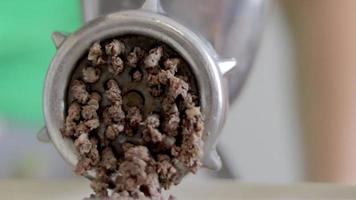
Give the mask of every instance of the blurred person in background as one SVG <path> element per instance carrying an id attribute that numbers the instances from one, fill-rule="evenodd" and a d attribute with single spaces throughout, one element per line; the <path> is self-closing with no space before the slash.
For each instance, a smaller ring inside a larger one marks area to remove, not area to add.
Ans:
<path id="1" fill-rule="evenodd" d="M 301 115 L 306 148 L 306 166 L 307 178 L 312 181 L 329 181 L 356 184 L 356 68 L 356 0 L 282 0 L 283 5 L 285 5 L 297 46 L 298 73 Z"/>

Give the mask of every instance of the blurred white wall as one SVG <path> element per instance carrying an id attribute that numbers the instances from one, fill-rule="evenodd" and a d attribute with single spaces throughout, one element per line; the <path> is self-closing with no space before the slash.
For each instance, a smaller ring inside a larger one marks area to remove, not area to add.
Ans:
<path id="1" fill-rule="evenodd" d="M 302 179 L 303 175 L 301 132 L 298 121 L 297 95 L 296 84 L 296 76 L 294 46 L 288 27 L 285 15 L 279 7 L 275 7 L 270 16 L 256 60 L 255 65 L 241 95 L 231 108 L 226 125 L 221 138 L 222 149 L 227 159 L 230 166 L 235 174 L 244 181 L 263 182 L 289 182 Z"/>

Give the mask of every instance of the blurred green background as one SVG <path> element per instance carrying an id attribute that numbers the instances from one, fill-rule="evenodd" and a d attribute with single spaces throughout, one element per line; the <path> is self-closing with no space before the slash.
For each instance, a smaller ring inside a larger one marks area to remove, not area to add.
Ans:
<path id="1" fill-rule="evenodd" d="M 56 51 L 51 39 L 51 33 L 55 31 L 74 32 L 82 23 L 80 1 L 68 0 L 37 0 L 33 1 L 19 0 L 2 0 L 0 3 L 0 90 L 0 117 L 33 124 L 43 124 L 42 107 L 42 94 L 44 81 L 47 69 Z"/>

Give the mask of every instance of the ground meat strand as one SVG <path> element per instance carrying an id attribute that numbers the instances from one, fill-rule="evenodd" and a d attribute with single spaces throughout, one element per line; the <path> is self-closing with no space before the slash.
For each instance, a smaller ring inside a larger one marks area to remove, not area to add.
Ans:
<path id="1" fill-rule="evenodd" d="M 170 82 L 168 81 L 174 77 L 174 75 L 171 71 L 167 70 L 161 70 L 158 75 L 158 80 L 160 84 L 166 85 Z"/>
<path id="2" fill-rule="evenodd" d="M 96 42 L 90 47 L 88 56 L 88 60 L 92 62 L 92 64 L 96 66 L 101 64 L 105 63 L 105 62 L 102 56 L 103 56 L 103 53 L 102 48 L 99 42 Z"/>
<path id="3" fill-rule="evenodd" d="M 75 131 L 74 135 L 75 137 L 79 137 L 82 134 L 89 134 L 90 130 L 88 126 L 82 121 L 75 127 Z"/>
<path id="4" fill-rule="evenodd" d="M 127 55 L 127 60 L 128 66 L 135 67 L 136 67 L 138 62 L 139 62 L 140 59 L 142 59 L 145 53 L 145 51 L 139 47 L 134 47 L 133 51 L 129 53 L 128 57 Z"/>
<path id="5" fill-rule="evenodd" d="M 95 145 L 93 144 L 94 145 L 93 147 L 87 156 L 89 156 L 87 157 L 91 160 L 91 164 L 93 167 L 98 165 L 99 161 L 100 161 L 100 157 L 99 152 L 97 148 L 97 147 L 96 143 Z"/>
<path id="6" fill-rule="evenodd" d="M 83 175 L 89 170 L 92 168 L 92 160 L 89 158 L 82 156 L 80 157 L 75 169 L 75 173 L 78 175 Z"/>
<path id="7" fill-rule="evenodd" d="M 147 126 L 143 131 L 143 137 L 144 141 L 149 142 L 155 143 L 160 142 L 163 140 L 163 136 L 161 132 L 157 129 L 150 126 Z"/>
<path id="8" fill-rule="evenodd" d="M 77 149 L 80 154 L 84 155 L 90 152 L 91 148 L 92 148 L 92 144 L 89 139 L 88 136 L 89 135 L 84 133 L 82 134 L 78 137 L 79 138 L 75 140 L 74 145 L 75 145 Z"/>
<path id="9" fill-rule="evenodd" d="M 106 91 L 106 96 L 108 99 L 108 100 L 112 102 L 112 103 L 117 102 L 120 104 L 122 104 L 122 100 L 121 91 L 116 81 L 112 79 L 110 79 L 106 84 L 108 89 Z"/>
<path id="10" fill-rule="evenodd" d="M 91 131 L 99 127 L 100 125 L 99 119 L 95 118 L 96 119 L 91 119 L 84 122 L 84 123 L 89 129 Z"/>
<path id="11" fill-rule="evenodd" d="M 89 97 L 89 94 L 86 88 L 86 87 L 85 83 L 79 80 L 75 80 L 74 82 L 73 80 L 70 90 L 71 94 L 75 100 L 77 100 L 79 103 L 84 104 L 86 103 Z"/>
<path id="12" fill-rule="evenodd" d="M 107 170 L 115 170 L 117 167 L 117 160 L 114 155 L 110 147 L 106 147 L 102 152 L 101 159 L 101 165 Z"/>
<path id="13" fill-rule="evenodd" d="M 71 121 L 78 120 L 80 119 L 80 115 L 81 109 L 79 104 L 75 102 L 74 102 L 69 106 L 68 111 L 68 112 L 66 120 Z"/>
<path id="14" fill-rule="evenodd" d="M 100 69 L 92 67 L 87 67 L 82 70 L 83 76 L 83 80 L 87 83 L 94 83 L 98 81 L 100 77 Z"/>
<path id="15" fill-rule="evenodd" d="M 118 191 L 127 191 L 131 192 L 137 190 L 142 186 L 151 187 L 155 185 L 155 180 L 150 179 L 150 175 L 147 173 L 146 169 L 150 163 L 148 162 L 153 159 L 150 156 L 146 147 L 142 146 L 135 146 L 128 148 L 124 155 L 125 161 L 120 164 L 119 169 L 119 175 L 116 181 L 117 188 L 115 189 Z M 157 191 L 160 188 L 156 188 Z"/>
<path id="16" fill-rule="evenodd" d="M 173 97 L 173 98 L 177 98 L 179 94 L 180 95 L 184 98 L 185 98 L 188 92 L 189 88 L 189 87 L 188 83 L 183 80 L 176 77 L 172 77 L 169 81 L 169 95 Z"/>
<path id="17" fill-rule="evenodd" d="M 133 127 L 137 127 L 142 121 L 142 117 L 140 109 L 136 106 L 135 106 L 128 108 L 127 114 L 127 118 L 129 121 L 128 120 L 129 126 Z"/>
<path id="18" fill-rule="evenodd" d="M 192 173 L 196 173 L 196 172 L 201 165 L 200 159 L 202 155 L 202 142 L 201 138 L 203 133 L 203 121 L 199 107 L 193 107 L 185 111 L 187 117 L 183 121 L 183 130 L 182 132 L 183 136 L 183 140 L 178 157 L 178 158 Z"/>
<path id="19" fill-rule="evenodd" d="M 125 119 L 125 114 L 123 110 L 122 111 L 122 106 L 118 103 L 114 103 L 114 104 L 108 107 L 104 112 L 104 113 L 107 112 L 107 114 L 113 122 L 118 123 L 123 123 L 123 122 Z"/>
<path id="20" fill-rule="evenodd" d="M 108 56 L 112 56 L 117 57 L 119 55 L 123 54 L 125 51 L 125 44 L 122 42 L 118 40 L 114 39 L 114 40 L 106 45 L 105 44 L 105 49 L 106 53 Z"/>
<path id="21" fill-rule="evenodd" d="M 156 74 L 149 73 L 147 76 L 147 81 L 151 87 L 152 86 L 158 85 L 160 84 L 159 80 L 159 76 Z"/>
<path id="22" fill-rule="evenodd" d="M 88 120 L 95 118 L 97 118 L 97 111 L 96 113 L 97 108 L 94 106 L 90 105 L 86 105 L 84 106 L 83 107 L 83 108 L 81 112 L 81 116 L 82 114 L 83 119 Z"/>
<path id="23" fill-rule="evenodd" d="M 158 128 L 160 126 L 160 122 L 159 115 L 157 114 L 152 114 L 148 116 L 147 117 L 145 121 L 145 125 L 150 126 L 154 128 Z"/>
<path id="24" fill-rule="evenodd" d="M 102 198 L 108 197 L 108 190 L 109 186 L 108 183 L 103 182 L 99 180 L 95 180 L 93 181 L 92 181 L 90 185 L 93 190 L 96 194 L 95 198 L 100 199 L 104 199 Z"/>
<path id="25" fill-rule="evenodd" d="M 109 125 L 106 129 L 105 134 L 108 139 L 112 140 L 116 139 L 120 132 L 123 132 L 124 128 L 124 126 L 123 125 L 115 124 L 111 124 L 113 125 Z"/>
<path id="26" fill-rule="evenodd" d="M 158 65 L 159 62 L 162 56 L 163 52 L 163 48 L 161 46 L 150 50 L 147 57 L 144 60 L 144 64 L 146 68 L 152 68 Z"/>
<path id="27" fill-rule="evenodd" d="M 168 189 L 172 184 L 176 182 L 179 177 L 178 171 L 173 165 L 169 156 L 165 155 L 158 155 L 157 171 L 162 185 L 165 189 Z"/>
<path id="28" fill-rule="evenodd" d="M 62 135 L 66 137 L 72 137 L 75 132 L 75 130 L 77 125 L 75 121 L 77 121 L 80 119 L 80 115 L 81 109 L 79 104 L 75 102 L 73 102 L 69 107 L 67 116 L 65 120 L 64 126 L 61 130 Z"/>
<path id="29" fill-rule="evenodd" d="M 111 61 L 111 65 L 109 65 L 108 70 L 110 73 L 116 76 L 120 74 L 124 71 L 124 63 L 120 57 L 112 57 Z"/>
<path id="30" fill-rule="evenodd" d="M 97 111 L 99 108 L 99 102 L 101 98 L 99 94 L 97 93 L 92 93 L 87 104 L 82 107 L 81 115 L 84 120 L 96 119 L 98 118 Z"/>
<path id="31" fill-rule="evenodd" d="M 178 135 L 177 134 L 177 131 L 179 127 L 180 120 L 178 107 L 177 107 L 175 103 L 172 103 L 170 109 L 164 114 L 166 115 L 165 117 L 166 119 L 164 123 L 163 129 L 167 135 L 174 136 Z"/>
<path id="32" fill-rule="evenodd" d="M 165 70 L 167 70 L 173 74 L 173 75 L 177 72 L 179 63 L 180 63 L 180 59 L 176 58 L 170 58 L 172 59 L 167 59 L 164 63 Z"/>

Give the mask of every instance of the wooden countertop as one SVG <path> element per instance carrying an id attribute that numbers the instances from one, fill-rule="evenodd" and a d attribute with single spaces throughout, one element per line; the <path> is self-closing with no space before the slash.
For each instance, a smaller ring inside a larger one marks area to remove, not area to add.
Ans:
<path id="1" fill-rule="evenodd" d="M 217 180 L 187 180 L 180 185 L 173 188 L 168 193 L 173 194 L 180 200 L 217 200 L 221 199 L 226 200 L 261 200 L 265 199 L 290 200 L 308 199 L 313 200 L 323 199 L 334 200 L 348 200 L 356 199 L 356 187 L 327 184 L 310 184 L 276 185 L 250 184 L 235 181 Z M 90 190 L 88 181 L 81 179 L 75 179 L 71 180 L 57 180 L 53 181 L 47 180 L 0 180 L 0 199 L 9 200 L 49 200 L 79 200 L 89 195 L 91 191 Z"/>

